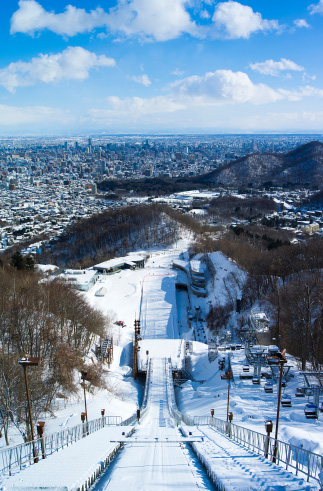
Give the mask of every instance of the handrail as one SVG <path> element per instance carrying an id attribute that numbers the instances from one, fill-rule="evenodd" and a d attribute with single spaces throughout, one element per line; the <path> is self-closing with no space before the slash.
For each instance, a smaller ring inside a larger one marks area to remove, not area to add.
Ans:
<path id="1" fill-rule="evenodd" d="M 13 469 L 21 469 L 33 464 L 35 460 L 45 458 L 62 448 L 66 447 L 106 426 L 117 425 L 121 424 L 121 416 L 105 416 L 100 418 L 69 428 L 45 436 L 39 439 L 0 450 L 0 473 L 9 473 L 10 476 Z"/>
<path id="2" fill-rule="evenodd" d="M 314 479 L 322 485 L 323 463 L 323 456 L 312 452 L 300 447 L 278 440 L 276 445 L 275 439 L 266 435 L 239 426 L 229 422 L 224 421 L 214 417 L 204 416 L 191 418 L 178 411 L 175 399 L 174 387 L 170 382 L 172 376 L 170 360 L 168 360 L 167 371 L 167 379 L 168 399 L 170 402 L 170 411 L 176 422 L 184 422 L 187 426 L 206 425 L 213 426 L 218 431 L 228 436 L 233 440 L 246 447 L 254 452 L 262 455 L 270 460 L 275 460 L 277 465 L 284 466 L 286 470 L 293 469 L 296 475 L 301 474 L 305 475 L 307 480 Z M 172 390 L 170 389 L 170 385 L 172 385 Z"/>
<path id="3" fill-rule="evenodd" d="M 194 424 L 193 420 L 183 414 L 178 410 L 175 397 L 174 386 L 172 376 L 171 359 L 166 360 L 166 378 L 167 386 L 166 384 L 167 394 L 167 398 L 169 410 L 176 423 L 178 424 L 182 421 L 188 426 L 193 426 Z"/>
<path id="4" fill-rule="evenodd" d="M 320 475 L 323 471 L 323 456 L 312 452 L 300 447 L 278 440 L 277 441 L 277 449 L 275 452 L 275 438 L 263 434 L 219 419 L 214 417 L 206 416 L 199 417 L 194 418 L 194 425 L 205 425 L 212 426 L 219 432 L 228 436 L 233 440 L 246 447 L 250 450 L 272 460 L 276 457 L 276 464 L 282 466 L 287 470 L 290 468 L 294 470 L 296 475 L 300 473 L 306 476 L 307 482 L 311 478 L 322 484 L 320 479 Z"/>

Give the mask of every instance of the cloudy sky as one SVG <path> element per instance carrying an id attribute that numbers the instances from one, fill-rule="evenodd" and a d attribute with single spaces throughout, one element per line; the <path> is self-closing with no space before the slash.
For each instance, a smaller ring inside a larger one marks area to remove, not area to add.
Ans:
<path id="1" fill-rule="evenodd" d="M 282 132 L 323 132 L 323 0 L 265 1 L 253 0 L 239 1 L 191 0 L 101 0 L 74 0 L 69 4 L 63 0 L 12 0 L 1 3 L 0 116 L 0 131 L 4 134 L 64 134 L 100 132 L 175 132 L 179 133 Z"/>

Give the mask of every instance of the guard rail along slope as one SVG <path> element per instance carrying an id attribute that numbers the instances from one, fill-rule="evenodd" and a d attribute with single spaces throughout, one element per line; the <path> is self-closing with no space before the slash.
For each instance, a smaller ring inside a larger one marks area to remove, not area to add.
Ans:
<path id="1" fill-rule="evenodd" d="M 204 416 L 200 417 L 194 417 L 193 424 L 198 426 L 205 425 L 213 426 L 217 431 L 228 436 L 233 440 L 246 447 L 256 453 L 260 454 L 272 461 L 274 456 L 275 439 L 266 435 L 253 431 L 219 419 L 214 417 Z M 281 466 L 288 470 L 292 470 L 296 475 L 300 474 L 305 475 L 308 482 L 311 478 L 323 485 L 323 456 L 309 451 L 303 448 L 299 447 L 277 440 L 277 449 L 276 464 Z"/>
<path id="2" fill-rule="evenodd" d="M 106 416 L 72 427 L 60 431 L 26 443 L 0 450 L 0 472 L 5 474 L 7 473 L 11 474 L 14 469 L 21 469 L 29 466 L 34 463 L 35 458 L 39 460 L 48 456 L 59 450 L 72 444 L 89 435 L 106 426 L 121 425 L 121 416 Z"/>

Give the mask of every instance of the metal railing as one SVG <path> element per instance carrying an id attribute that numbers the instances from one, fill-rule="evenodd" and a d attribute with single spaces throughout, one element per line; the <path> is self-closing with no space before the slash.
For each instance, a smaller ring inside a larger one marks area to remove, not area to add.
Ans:
<path id="1" fill-rule="evenodd" d="M 236 425 L 213 417 L 201 417 L 194 417 L 194 425 L 208 425 L 213 427 L 219 432 L 228 436 L 233 440 L 246 447 L 250 450 L 264 456 L 270 460 L 274 460 L 275 443 L 275 439 L 266 435 Z M 323 471 L 323 456 L 279 440 L 277 440 L 276 464 L 285 467 L 286 470 L 292 469 L 296 475 L 301 474 L 306 475 L 307 482 L 311 478 L 322 484 L 320 479 L 320 475 Z"/>
<path id="2" fill-rule="evenodd" d="M 173 382 L 172 373 L 171 358 L 166 361 L 166 381 L 167 399 L 169 410 L 171 415 L 174 419 L 176 423 L 180 423 L 182 421 L 188 426 L 193 426 L 194 424 L 193 419 L 186 416 L 178 410 L 175 397 L 174 386 Z"/>
<path id="3" fill-rule="evenodd" d="M 152 361 L 153 360 L 149 359 L 148 365 L 146 373 L 146 380 L 143 401 L 141 406 L 140 415 L 140 420 L 142 421 L 145 417 L 149 409 L 150 405 L 150 387 L 151 379 L 152 365 Z M 138 421 L 137 414 L 138 413 L 134 413 L 132 416 L 125 420 L 120 424 L 123 426 L 127 426 L 132 425 Z"/>
<path id="4" fill-rule="evenodd" d="M 63 448 L 68 446 L 106 426 L 113 426 L 121 424 L 121 416 L 105 416 L 91 421 L 87 423 L 80 424 L 71 428 L 67 428 L 58 432 L 44 436 L 31 442 L 14 446 L 0 450 L 0 473 L 7 473 L 11 474 L 13 470 L 27 467 Z"/>

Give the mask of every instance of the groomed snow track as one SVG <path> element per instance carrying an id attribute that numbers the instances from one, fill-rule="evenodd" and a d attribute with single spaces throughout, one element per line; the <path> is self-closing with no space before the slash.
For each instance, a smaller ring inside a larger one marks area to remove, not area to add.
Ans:
<path id="1" fill-rule="evenodd" d="M 98 490 L 124 491 L 128 489 L 132 491 L 172 490 L 195 491 L 199 489 L 210 490 L 214 489 L 200 465 L 186 446 L 187 442 L 202 441 L 201 437 L 183 436 L 172 415 L 173 398 L 168 396 L 173 389 L 172 381 L 169 376 L 170 371 L 168 359 L 151 359 L 147 376 L 148 391 L 146 407 L 142 420 L 131 437 L 123 440 L 124 446 L 115 462 L 93 489 Z"/>

